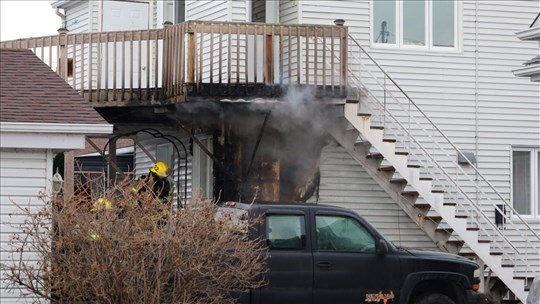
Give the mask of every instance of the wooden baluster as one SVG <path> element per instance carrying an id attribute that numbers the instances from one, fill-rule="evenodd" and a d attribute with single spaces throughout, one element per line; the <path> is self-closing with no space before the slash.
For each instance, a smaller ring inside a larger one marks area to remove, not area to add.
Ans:
<path id="1" fill-rule="evenodd" d="M 88 67 L 89 75 L 88 80 L 89 100 L 91 103 L 93 99 L 92 93 L 93 95 L 93 85 L 92 81 L 93 67 L 93 50 L 92 33 L 88 34 L 89 38 L 89 62 Z"/>
<path id="2" fill-rule="evenodd" d="M 213 79 L 213 69 L 214 59 L 213 55 L 214 51 L 214 27 L 212 24 L 210 27 L 210 72 L 209 70 L 210 78 L 210 89 L 212 89 Z"/>
<path id="3" fill-rule="evenodd" d="M 288 79 L 288 84 L 291 85 L 292 81 L 292 71 L 291 60 L 292 36 L 291 30 L 292 30 L 291 26 L 288 26 L 288 36 L 287 41 L 288 39 L 287 48 L 287 53 L 288 51 L 287 59 Z"/>
<path id="4" fill-rule="evenodd" d="M 130 65 L 129 74 L 130 79 L 129 96 L 129 100 L 133 99 L 134 75 L 134 41 L 133 32 L 129 32 L 130 34 L 130 46 L 129 61 Z"/>
<path id="5" fill-rule="evenodd" d="M 315 30 L 314 35 L 314 84 L 317 88 L 318 82 L 318 32 L 317 34 L 318 28 L 316 27 L 313 29 Z"/>
<path id="6" fill-rule="evenodd" d="M 114 101 L 118 100 L 117 97 L 117 77 L 118 79 L 117 64 L 118 58 L 117 54 L 118 42 L 118 38 L 117 36 L 118 32 L 114 32 L 114 36 L 113 38 L 114 42 L 113 53 L 113 99 Z"/>
<path id="7" fill-rule="evenodd" d="M 142 41 L 142 31 L 139 31 L 138 48 L 138 76 L 137 81 L 138 81 L 137 85 L 138 93 L 138 100 L 142 100 L 142 72 L 143 74 L 142 65 L 142 48 L 143 50 Z"/>
<path id="8" fill-rule="evenodd" d="M 263 83 L 266 84 L 268 80 L 268 71 L 267 73 L 268 67 L 268 62 L 269 64 L 268 57 L 269 53 L 267 49 L 267 42 L 266 29 L 266 25 L 263 25 L 262 37 L 263 45 L 263 50 L 262 48 L 263 53 L 263 57 L 262 61 L 263 67 Z"/>
<path id="9" fill-rule="evenodd" d="M 279 81 L 280 87 L 283 83 L 283 39 L 283 26 L 280 26 L 279 40 L 279 44 L 278 48 L 279 52 L 279 69 L 278 71 L 279 73 L 278 78 L 279 76 Z"/>
<path id="10" fill-rule="evenodd" d="M 221 90 L 223 79 L 223 34 L 222 25 L 220 25 L 219 28 L 219 92 L 221 92 Z"/>
<path id="11" fill-rule="evenodd" d="M 258 44 L 257 29 L 257 25 L 254 25 L 254 82 L 256 85 L 257 81 L 258 71 L 257 69 L 258 63 Z"/>
<path id="12" fill-rule="evenodd" d="M 97 86 L 96 84 L 97 92 L 97 102 L 101 102 L 100 94 L 101 96 L 101 89 L 100 91 L 101 85 L 101 72 L 102 68 L 101 61 L 101 34 L 97 34 L 97 39 L 98 37 L 97 44 L 97 60 L 96 65 L 97 75 Z"/>
<path id="13" fill-rule="evenodd" d="M 121 36 L 120 40 L 121 46 L 121 64 L 120 68 L 121 78 L 121 92 L 120 101 L 124 101 L 125 97 L 125 93 L 126 77 L 125 73 L 126 71 L 126 66 L 125 64 L 126 60 L 125 56 L 126 48 L 125 44 L 126 42 L 125 36 L 125 32 L 121 32 Z"/>
<path id="14" fill-rule="evenodd" d="M 109 33 L 106 33 L 105 40 L 105 73 L 104 71 L 105 77 L 104 85 L 105 87 L 105 95 L 104 101 L 107 102 L 109 101 Z"/>
<path id="15" fill-rule="evenodd" d="M 203 63 L 204 65 L 203 58 L 203 50 L 204 44 L 203 46 L 204 38 L 204 30 L 203 30 L 201 31 L 200 32 L 199 48 L 198 69 L 198 75 L 197 80 L 198 78 L 197 85 L 197 92 L 200 93 L 201 91 L 201 87 L 203 80 Z"/>
<path id="16" fill-rule="evenodd" d="M 72 76 L 72 88 L 76 90 L 76 83 L 77 75 L 76 71 L 77 71 L 76 48 L 76 40 L 77 36 L 73 36 L 73 44 L 71 45 L 72 49 L 72 67 L 73 71 Z"/>
<path id="17" fill-rule="evenodd" d="M 188 55 L 187 61 L 188 59 L 187 66 L 187 80 L 190 84 L 194 84 L 195 80 L 195 64 L 196 42 L 196 33 L 190 29 L 189 28 L 188 37 L 188 52 L 187 57 Z M 190 25 L 192 24 L 191 22 Z"/>
<path id="18" fill-rule="evenodd" d="M 80 89 L 81 93 L 80 94 L 84 99 L 85 93 L 84 89 L 85 90 L 84 86 L 85 82 L 85 74 L 84 70 L 85 64 L 85 59 L 84 52 L 85 54 L 84 41 L 84 34 L 82 34 L 80 35 L 81 39 L 81 45 L 80 43 L 81 54 L 81 65 L 80 63 L 81 70 Z"/>
<path id="19" fill-rule="evenodd" d="M 154 64 L 155 75 L 153 76 L 155 77 L 154 82 L 155 82 L 154 86 L 155 100 L 159 100 L 159 76 L 158 78 L 159 72 L 159 55 L 158 57 L 159 51 L 159 32 L 160 31 L 156 30 L 154 32 L 155 36 L 154 45 L 155 49 Z"/>
<path id="20" fill-rule="evenodd" d="M 228 84 L 228 89 L 229 95 L 231 92 L 231 71 L 232 51 L 232 43 L 231 24 L 228 24 L 228 32 L 227 30 L 228 36 L 228 42 L 227 49 L 228 47 L 227 56 L 228 54 L 227 63 L 227 75 L 228 79 L 227 86 Z"/>
<path id="21" fill-rule="evenodd" d="M 236 77 L 237 89 L 237 93 L 238 93 L 240 85 L 240 29 L 239 24 L 236 24 L 236 49 Z"/>
<path id="22" fill-rule="evenodd" d="M 180 87 L 179 88 L 180 92 L 178 92 L 182 95 L 186 95 L 184 93 L 185 71 L 184 72 L 185 53 L 185 41 L 186 25 L 184 22 L 181 26 L 180 31 L 180 35 L 181 43 L 180 41 L 181 46 L 180 65 L 180 84 L 179 82 Z"/>
<path id="23" fill-rule="evenodd" d="M 301 58 L 300 43 L 301 45 L 300 36 L 300 27 L 296 26 L 297 47 L 296 62 L 297 60 L 297 84 L 300 84 L 301 80 L 301 71 L 300 66 L 301 62 Z"/>
<path id="24" fill-rule="evenodd" d="M 334 58 L 335 50 L 334 28 L 332 26 L 331 31 L 331 77 L 331 87 L 332 95 L 335 96 L 335 62 Z"/>
<path id="25" fill-rule="evenodd" d="M 323 73 L 322 77 L 323 77 L 322 83 L 323 87 L 323 95 L 327 94 L 326 93 L 326 71 L 327 67 L 326 66 L 326 52 L 327 54 L 326 47 L 326 28 L 324 28 L 323 31 L 323 47 L 322 45 L 323 54 L 322 73 Z"/>
<path id="26" fill-rule="evenodd" d="M 146 100 L 149 100 L 150 98 L 151 91 L 150 90 L 151 68 L 151 61 L 150 63 L 152 51 L 151 53 L 151 51 L 150 30 L 147 31 L 148 36 L 146 40 L 146 91 Z"/>
<path id="27" fill-rule="evenodd" d="M 309 39 L 308 35 L 309 35 L 307 26 L 305 32 L 306 32 L 305 41 L 305 61 L 306 59 L 305 65 L 305 69 L 306 85 L 309 85 L 310 81 L 310 77 L 309 60 L 310 53 L 309 55 Z"/>
<path id="28" fill-rule="evenodd" d="M 248 32 L 249 28 L 248 24 L 245 24 L 245 68 L 245 83 L 248 84 L 249 82 L 249 66 L 248 62 L 249 52 L 249 34 Z M 246 84 L 246 96 L 248 87 Z"/>

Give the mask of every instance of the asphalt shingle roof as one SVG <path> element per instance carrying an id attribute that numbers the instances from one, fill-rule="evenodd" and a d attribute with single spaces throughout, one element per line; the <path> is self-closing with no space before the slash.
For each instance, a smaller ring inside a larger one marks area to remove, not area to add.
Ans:
<path id="1" fill-rule="evenodd" d="M 26 49 L 0 49 L 0 122 L 42 123 L 77 124 L 106 124 L 105 120 L 74 90 L 31 51 Z"/>

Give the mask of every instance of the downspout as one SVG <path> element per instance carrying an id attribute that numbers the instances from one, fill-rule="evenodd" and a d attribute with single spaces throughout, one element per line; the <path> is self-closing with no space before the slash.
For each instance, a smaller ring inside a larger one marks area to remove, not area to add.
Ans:
<path id="1" fill-rule="evenodd" d="M 61 19 L 61 24 L 60 28 L 66 28 L 67 30 L 67 22 L 65 12 L 65 8 L 63 13 L 60 12 L 60 8 L 57 7 L 55 10 L 56 15 L 60 17 Z"/>

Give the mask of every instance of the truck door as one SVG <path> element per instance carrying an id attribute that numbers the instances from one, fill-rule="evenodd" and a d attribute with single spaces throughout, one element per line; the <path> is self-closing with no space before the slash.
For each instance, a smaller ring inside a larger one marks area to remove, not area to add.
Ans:
<path id="1" fill-rule="evenodd" d="M 313 263 L 310 243 L 306 241 L 306 214 L 302 211 L 294 211 L 288 210 L 281 212 L 277 210 L 267 212 L 265 220 L 264 233 L 268 244 L 270 257 L 268 261 L 269 267 L 269 271 L 266 276 L 268 280 L 269 284 L 259 290 L 260 294 L 259 303 L 266 304 L 284 303 L 299 304 L 312 304 L 312 299 Z"/>
<path id="2" fill-rule="evenodd" d="M 346 304 L 351 303 L 397 303 L 400 277 L 398 257 L 391 253 L 383 254 L 376 254 L 376 243 L 381 237 L 372 227 L 368 225 L 359 217 L 355 217 L 347 213 L 339 214 L 320 211 L 312 211 L 311 217 L 315 224 L 311 231 L 315 235 L 313 247 L 314 276 L 313 297 L 315 304 L 334 303 Z"/>

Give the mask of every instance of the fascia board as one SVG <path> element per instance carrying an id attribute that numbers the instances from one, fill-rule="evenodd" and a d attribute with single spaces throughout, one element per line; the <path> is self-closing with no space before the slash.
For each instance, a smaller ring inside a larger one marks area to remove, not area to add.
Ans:
<path id="1" fill-rule="evenodd" d="M 536 75 L 536 76 L 540 75 L 540 64 L 536 64 L 536 65 L 529 66 L 514 70 L 513 71 L 514 75 L 518 77 L 531 77 Z"/>
<path id="2" fill-rule="evenodd" d="M 113 125 L 107 124 L 69 124 L 47 123 L 30 123 L 8 122 L 0 122 L 0 129 L 2 133 L 6 132 L 23 133 L 54 133 L 77 134 L 89 135 L 100 134 L 111 134 L 113 131 Z"/>
<path id="3" fill-rule="evenodd" d="M 537 27 L 530 28 L 522 31 L 516 32 L 516 36 L 521 40 L 532 41 L 536 41 L 534 40 L 540 41 L 540 26 L 535 26 Z"/>

